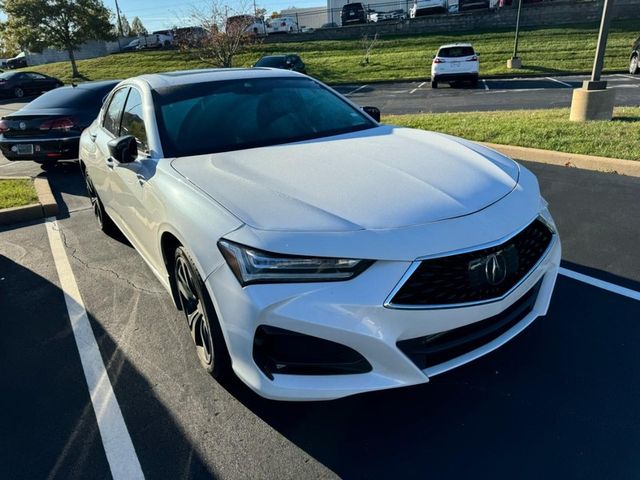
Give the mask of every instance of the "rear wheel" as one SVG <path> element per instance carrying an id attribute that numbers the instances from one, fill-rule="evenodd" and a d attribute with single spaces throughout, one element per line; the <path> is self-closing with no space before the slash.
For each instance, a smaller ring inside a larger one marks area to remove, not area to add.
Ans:
<path id="1" fill-rule="evenodd" d="M 195 346 L 198 359 L 207 372 L 217 379 L 221 379 L 229 375 L 231 371 L 231 362 L 218 319 L 214 307 L 203 282 L 186 250 L 182 247 L 178 247 L 175 252 L 174 261 L 174 279 L 180 306 L 185 316 L 190 333 Z"/>
<path id="2" fill-rule="evenodd" d="M 24 90 L 20 87 L 15 87 L 13 91 L 14 97 L 19 98 L 23 98 L 24 96 Z"/>
<path id="3" fill-rule="evenodd" d="M 629 71 L 631 74 L 635 74 L 639 73 L 640 69 L 639 62 L 639 58 L 638 54 L 634 54 L 630 60 Z"/>

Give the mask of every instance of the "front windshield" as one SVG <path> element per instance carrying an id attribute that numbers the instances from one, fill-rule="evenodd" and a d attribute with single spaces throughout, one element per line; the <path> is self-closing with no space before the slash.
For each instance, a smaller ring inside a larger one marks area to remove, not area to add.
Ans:
<path id="1" fill-rule="evenodd" d="M 161 139 L 165 155 L 178 157 L 213 153 L 288 143 L 341 134 L 376 127 L 375 123 L 359 110 L 314 81 L 306 78 L 262 78 L 189 84 L 159 89 L 154 93 Z"/>

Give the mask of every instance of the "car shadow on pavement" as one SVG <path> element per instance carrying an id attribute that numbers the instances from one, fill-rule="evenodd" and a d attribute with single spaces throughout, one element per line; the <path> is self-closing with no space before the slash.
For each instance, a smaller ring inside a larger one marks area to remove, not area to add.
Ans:
<path id="1" fill-rule="evenodd" d="M 479 475 L 483 478 L 543 478 L 550 470 L 556 478 L 629 478 L 635 475 L 639 466 L 640 430 L 640 364 L 637 360 L 637 344 L 640 339 L 637 302 L 560 276 L 548 315 L 538 319 L 520 335 L 496 351 L 474 362 L 436 377 L 424 385 L 358 395 L 335 401 L 302 403 L 265 401 L 236 381 L 226 385 L 233 394 L 276 430 L 343 478 L 466 478 Z"/>
<path id="2" fill-rule="evenodd" d="M 0 374 L 3 401 L 0 416 L 2 431 L 0 438 L 0 463 L 3 478 L 21 479 L 44 478 L 110 478 L 110 472 L 84 376 L 61 289 L 54 283 L 0 254 L 0 323 L 4 332 L 0 337 Z M 204 461 L 194 445 L 154 392 L 154 388 L 119 350 L 116 344 L 95 319 L 90 318 L 98 342 L 117 396 L 124 391 L 129 399 L 134 395 L 137 402 L 119 402 L 145 476 L 152 478 L 215 478 L 216 474 Z"/>
<path id="3" fill-rule="evenodd" d="M 64 219 L 69 217 L 69 212 L 75 210 L 85 208 L 90 208 L 91 204 L 87 195 L 86 189 L 80 168 L 78 162 L 61 162 L 45 169 L 40 175 L 46 177 L 49 181 L 50 186 L 59 210 L 58 219 Z"/>

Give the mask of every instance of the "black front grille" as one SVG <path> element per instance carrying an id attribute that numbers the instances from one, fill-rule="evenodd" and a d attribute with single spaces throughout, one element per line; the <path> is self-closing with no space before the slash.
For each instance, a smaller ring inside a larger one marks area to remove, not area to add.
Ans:
<path id="1" fill-rule="evenodd" d="M 437 334 L 397 342 L 397 347 L 421 369 L 440 364 L 469 352 L 486 344 L 498 337 L 510 329 L 531 312 L 535 304 L 542 281 L 541 279 L 537 284 L 511 306 L 499 314 L 481 321 Z"/>
<path id="2" fill-rule="evenodd" d="M 422 261 L 418 267 L 394 296 L 390 303 L 394 305 L 447 305 L 490 300 L 503 296 L 526 276 L 540 259 L 549 246 L 553 235 L 549 228 L 540 220 L 535 220 L 521 232 L 500 245 L 467 253 L 432 259 Z"/>

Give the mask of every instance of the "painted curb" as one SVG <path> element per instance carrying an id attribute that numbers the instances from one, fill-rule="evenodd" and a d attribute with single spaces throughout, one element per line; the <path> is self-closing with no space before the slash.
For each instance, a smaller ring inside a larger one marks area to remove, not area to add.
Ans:
<path id="1" fill-rule="evenodd" d="M 51 191 L 48 180 L 43 174 L 35 178 L 29 177 L 0 177 L 0 179 L 33 179 L 34 185 L 39 203 L 18 207 L 0 209 L 0 225 L 7 225 L 17 223 L 21 223 L 46 217 L 58 215 L 58 206 Z"/>
<path id="2" fill-rule="evenodd" d="M 640 161 L 636 161 L 569 153 L 507 145 L 480 142 L 481 144 L 498 151 L 503 154 L 515 159 L 520 160 L 589 170 L 601 172 L 613 173 L 630 176 L 640 177 Z"/>

